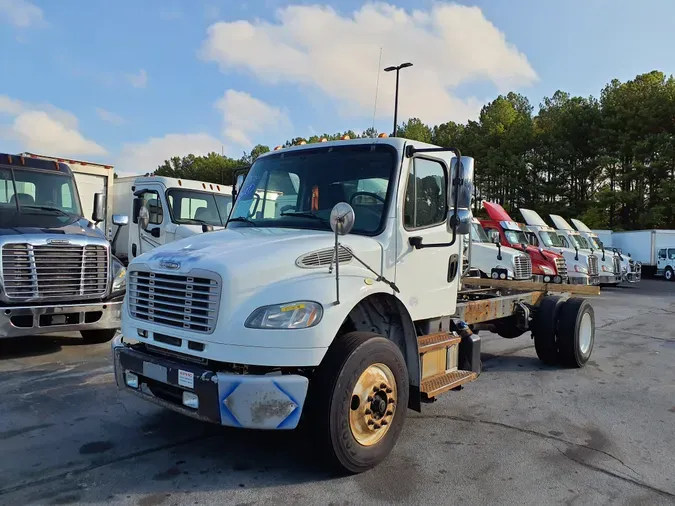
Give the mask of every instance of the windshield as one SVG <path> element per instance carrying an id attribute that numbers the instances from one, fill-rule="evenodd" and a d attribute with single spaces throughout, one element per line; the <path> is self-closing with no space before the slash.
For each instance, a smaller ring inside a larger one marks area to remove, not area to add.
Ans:
<path id="1" fill-rule="evenodd" d="M 591 247 L 587 240 L 583 236 L 575 234 L 570 234 L 572 241 L 577 243 L 579 249 L 589 250 Z"/>
<path id="2" fill-rule="evenodd" d="M 236 200 L 228 226 L 282 227 L 321 230 L 330 230 L 329 217 L 334 204 L 347 201 L 354 209 L 355 221 L 352 234 L 375 235 L 384 227 L 385 204 L 390 181 L 397 159 L 396 150 L 386 145 L 363 144 L 302 150 L 264 156 L 255 161 Z"/>
<path id="3" fill-rule="evenodd" d="M 512 245 L 529 245 L 528 239 L 524 232 L 520 231 L 504 230 L 505 235 L 508 241 Z"/>
<path id="4" fill-rule="evenodd" d="M 595 237 L 591 236 L 587 236 L 586 238 L 591 247 L 596 250 L 601 250 L 602 248 L 602 243 Z"/>
<path id="5" fill-rule="evenodd" d="M 547 247 L 564 247 L 563 243 L 559 236 L 554 232 L 544 231 L 540 231 L 539 236 L 542 243 Z"/>
<path id="6" fill-rule="evenodd" d="M 194 190 L 174 189 L 168 190 L 168 198 L 172 221 L 179 224 L 206 224 L 216 226 L 224 226 L 231 207 L 232 197 L 227 195 L 216 194 Z"/>
<path id="7" fill-rule="evenodd" d="M 487 243 L 491 242 L 488 237 L 481 225 L 477 223 L 472 223 L 471 232 L 471 238 L 473 242 L 480 242 Z"/>
<path id="8" fill-rule="evenodd" d="M 82 217 L 80 203 L 73 178 L 68 174 L 38 170 L 10 168 L 0 167 L 0 227 L 45 227 L 49 228 L 67 225 Z"/>

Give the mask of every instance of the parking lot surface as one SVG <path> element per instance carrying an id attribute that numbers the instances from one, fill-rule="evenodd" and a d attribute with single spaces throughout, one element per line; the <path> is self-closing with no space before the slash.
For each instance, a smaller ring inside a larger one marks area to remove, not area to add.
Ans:
<path id="1" fill-rule="evenodd" d="M 603 289 L 600 297 L 592 297 L 597 327 L 594 353 L 586 367 L 580 370 L 543 366 L 537 359 L 529 333 L 512 341 L 483 333 L 483 373 L 478 380 L 423 407 L 421 414 L 410 411 L 401 437 L 391 456 L 378 467 L 362 475 L 336 478 L 321 468 L 311 450 L 313 443 L 305 431 L 265 432 L 230 430 L 195 421 L 118 392 L 114 383 L 109 345 L 84 346 L 76 337 L 43 337 L 0 342 L 0 504 L 129 504 L 147 506 L 177 504 L 457 504 L 675 504 L 675 283 L 646 279 L 636 286 Z"/>

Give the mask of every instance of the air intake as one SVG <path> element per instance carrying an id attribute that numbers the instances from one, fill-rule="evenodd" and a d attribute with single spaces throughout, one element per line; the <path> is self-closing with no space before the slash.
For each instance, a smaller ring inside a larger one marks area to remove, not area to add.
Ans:
<path id="1" fill-rule="evenodd" d="M 327 248 L 329 249 L 320 250 L 308 253 L 300 257 L 296 261 L 296 266 L 303 268 L 317 268 L 331 265 L 331 261 L 334 265 L 334 248 Z M 350 262 L 353 258 L 352 253 L 344 247 L 340 247 L 339 250 L 339 260 L 340 264 Z"/>

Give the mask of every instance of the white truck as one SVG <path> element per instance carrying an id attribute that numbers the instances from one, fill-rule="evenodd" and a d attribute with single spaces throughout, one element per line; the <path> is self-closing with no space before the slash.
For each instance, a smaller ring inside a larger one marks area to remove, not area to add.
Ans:
<path id="1" fill-rule="evenodd" d="M 510 247 L 502 246 L 498 240 L 491 242 L 478 219 L 472 218 L 470 235 L 471 241 L 467 241 L 469 250 L 467 253 L 470 259 L 471 269 L 479 272 L 481 276 L 496 279 L 527 280 L 533 279 L 531 258 L 528 254 Z"/>
<path id="2" fill-rule="evenodd" d="M 606 254 L 604 248 L 596 242 L 594 238 L 587 238 L 584 234 L 574 229 L 561 215 L 551 214 L 549 215 L 556 228 L 558 234 L 564 243 L 572 245 L 582 251 L 591 253 L 597 256 L 599 276 L 599 283 L 602 285 L 617 285 L 622 282 L 620 259 L 613 252 Z"/>
<path id="3" fill-rule="evenodd" d="M 519 208 L 530 232 L 534 233 L 533 238 L 536 242 L 535 246 L 539 246 L 554 251 L 559 251 L 563 256 L 568 267 L 569 284 L 599 285 L 599 278 L 598 259 L 596 255 L 580 251 L 580 244 L 573 242 L 571 247 L 569 242 L 564 242 L 562 237 L 539 216 L 535 211 L 523 208 Z"/>
<path id="4" fill-rule="evenodd" d="M 113 240 L 113 253 L 125 263 L 134 258 L 159 246 L 206 231 L 223 229 L 232 205 L 232 186 L 190 180 L 156 176 L 128 176 L 115 179 L 113 205 L 116 213 L 125 214 L 132 217 L 130 225 L 116 230 Z"/>
<path id="5" fill-rule="evenodd" d="M 599 288 L 461 277 L 462 235 L 470 233 L 473 159 L 450 149 L 396 137 L 325 142 L 285 148 L 258 157 L 247 174 L 235 178 L 235 204 L 225 230 L 201 234 L 158 247 L 129 261 L 129 290 L 124 302 L 121 334 L 111 344 L 115 375 L 119 389 L 196 419 L 238 428 L 280 430 L 296 429 L 302 416 L 313 433 L 312 446 L 336 468 L 355 474 L 376 466 L 391 452 L 401 432 L 408 408 L 419 411 L 422 404 L 478 378 L 481 371 L 480 338 L 469 327 L 510 318 L 522 333 L 531 329 L 538 355 L 544 362 L 582 368 L 592 353 L 595 329 L 594 309 L 585 298 L 549 296 L 544 288 L 567 293 L 599 293 Z M 286 200 L 285 210 L 270 216 L 252 212 L 270 190 Z M 385 192 L 358 190 L 362 182 L 375 180 Z"/>
<path id="6" fill-rule="evenodd" d="M 635 261 L 631 258 L 622 254 L 620 250 L 606 246 L 600 238 L 598 234 L 594 232 L 580 220 L 576 219 L 570 219 L 577 230 L 589 243 L 594 250 L 601 250 L 604 258 L 611 258 L 616 265 L 614 269 L 620 272 L 622 282 L 635 283 L 641 281 L 641 263 Z M 611 251 L 611 256 L 608 251 Z"/>
<path id="7" fill-rule="evenodd" d="M 646 230 L 624 231 L 616 231 L 608 234 L 607 231 L 601 231 L 606 238 L 602 240 L 613 247 L 623 256 L 627 256 L 635 262 L 640 264 L 642 273 L 646 275 L 658 275 L 665 274 L 665 269 L 663 265 L 663 258 L 659 258 L 662 250 L 675 247 L 675 230 L 669 229 L 644 229 Z"/>

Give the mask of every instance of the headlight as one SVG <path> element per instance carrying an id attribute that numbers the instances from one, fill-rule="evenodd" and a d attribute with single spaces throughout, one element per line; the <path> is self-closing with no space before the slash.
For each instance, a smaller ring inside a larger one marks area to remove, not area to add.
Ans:
<path id="1" fill-rule="evenodd" d="M 246 320 L 245 326 L 249 328 L 268 329 L 293 329 L 308 328 L 317 325 L 321 320 L 323 313 L 323 309 L 321 305 L 315 302 L 305 301 L 299 301 L 278 305 L 273 305 L 261 307 L 255 310 Z"/>
<path id="2" fill-rule="evenodd" d="M 112 274 L 113 278 L 112 285 L 111 295 L 117 295 L 124 292 L 126 289 L 126 269 L 122 263 L 115 257 L 113 255 L 112 260 Z"/>
<path id="3" fill-rule="evenodd" d="M 585 267 L 575 264 L 574 268 L 576 272 L 581 273 L 587 274 L 588 273 L 588 269 Z"/>
<path id="4" fill-rule="evenodd" d="M 548 266 L 542 265 L 541 268 L 544 274 L 548 274 L 551 275 L 555 274 L 555 273 L 554 269 Z"/>

